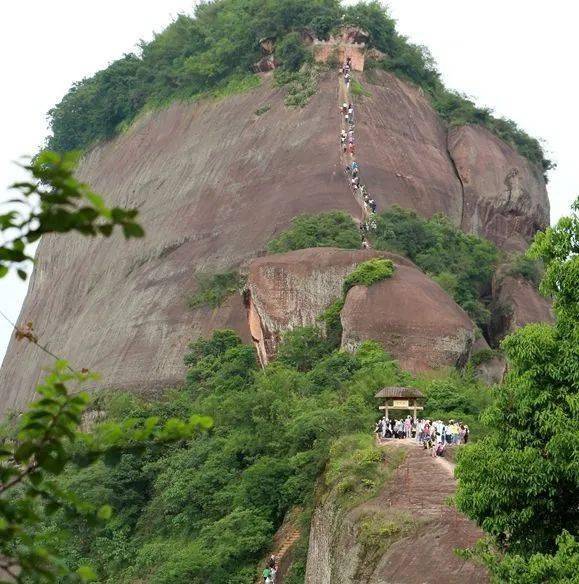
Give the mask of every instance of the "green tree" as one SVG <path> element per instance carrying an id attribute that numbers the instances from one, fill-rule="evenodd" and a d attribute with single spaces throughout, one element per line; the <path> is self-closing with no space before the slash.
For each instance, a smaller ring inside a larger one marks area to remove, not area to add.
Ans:
<path id="1" fill-rule="evenodd" d="M 0 567 L 2 581 L 31 582 L 53 582 L 64 576 L 73 581 L 94 579 L 94 571 L 86 564 L 80 564 L 72 571 L 64 564 L 55 547 L 48 546 L 39 532 L 39 526 L 49 517 L 66 512 L 68 516 L 88 524 L 94 524 L 111 518 L 111 506 L 92 503 L 65 488 L 57 480 L 71 459 L 71 449 L 75 443 L 81 443 L 82 456 L 78 459 L 81 464 L 88 465 L 103 457 L 110 462 L 116 460 L 120 448 L 127 450 L 189 438 L 200 429 L 209 428 L 211 420 L 193 415 L 188 421 L 168 420 L 165 425 L 156 417 L 150 417 L 140 422 L 128 419 L 123 426 L 109 424 L 101 427 L 102 432 L 91 435 L 79 432 L 78 428 L 89 401 L 88 396 L 79 390 L 82 384 L 97 377 L 85 371 L 75 372 L 64 360 L 57 360 L 51 371 L 36 389 L 40 398 L 32 403 L 20 419 L 13 432 L 10 425 L 2 437 L 0 449 Z M 0 279 L 13 267 L 25 280 L 27 263 L 33 261 L 26 248 L 45 234 L 76 232 L 86 236 L 110 236 L 116 226 L 121 227 L 126 238 L 143 236 L 144 232 L 136 220 L 137 210 L 106 207 L 102 198 L 74 178 L 73 171 L 77 160 L 74 154 L 59 155 L 45 150 L 25 168 L 32 174 L 30 181 L 18 183 L 12 186 L 19 194 L 17 209 L 0 215 L 0 231 L 9 240 L 0 246 Z M 30 341 L 47 352 L 29 326 L 26 330 L 16 329 L 17 339 Z"/>
<path id="2" fill-rule="evenodd" d="M 283 68 L 290 71 L 296 71 L 301 67 L 307 56 L 307 51 L 302 42 L 299 33 L 293 32 L 286 35 L 276 46 L 276 56 L 282 64 Z"/>
<path id="3" fill-rule="evenodd" d="M 110 236 L 116 226 L 121 227 L 125 238 L 140 237 L 144 235 L 143 228 L 135 221 L 138 214 L 137 209 L 108 208 L 101 197 L 95 193 L 85 184 L 78 182 L 73 174 L 78 158 L 77 153 L 68 153 L 61 156 L 53 152 L 44 151 L 23 168 L 31 174 L 31 181 L 15 183 L 10 188 L 18 192 L 17 197 L 12 203 L 19 207 L 0 215 L 0 229 L 8 240 L 0 245 L 0 278 L 6 275 L 10 268 L 15 268 L 22 279 L 27 278 L 26 265 L 33 260 L 27 253 L 27 246 L 35 242 L 43 235 L 51 233 L 63 233 L 75 232 L 89 236 Z"/>
<path id="4" fill-rule="evenodd" d="M 273 254 L 314 247 L 337 247 L 347 249 L 358 249 L 362 246 L 359 230 L 351 216 L 341 211 L 333 211 L 314 215 L 303 214 L 296 217 L 292 220 L 291 227 L 282 233 L 268 244 L 268 251 Z"/>
<path id="5" fill-rule="evenodd" d="M 541 286 L 543 293 L 553 296 L 556 321 L 554 326 L 543 324 L 528 325 L 506 338 L 501 345 L 510 364 L 505 383 L 499 388 L 496 402 L 485 415 L 486 422 L 493 431 L 482 441 L 465 449 L 456 469 L 459 483 L 456 499 L 459 509 L 475 520 L 491 535 L 499 549 L 508 550 L 507 560 L 511 566 L 532 560 L 533 554 L 551 554 L 555 552 L 557 539 L 565 530 L 576 535 L 579 521 L 577 502 L 579 479 L 579 312 L 579 200 L 573 206 L 573 214 L 560 220 L 557 225 L 536 236 L 528 255 L 544 262 L 546 270 Z M 564 536 L 565 548 L 570 550 L 569 536 Z M 509 581 L 528 582 L 523 577 Z M 544 557 L 541 562 L 557 561 Z M 520 561 L 510 554 L 521 556 Z"/>

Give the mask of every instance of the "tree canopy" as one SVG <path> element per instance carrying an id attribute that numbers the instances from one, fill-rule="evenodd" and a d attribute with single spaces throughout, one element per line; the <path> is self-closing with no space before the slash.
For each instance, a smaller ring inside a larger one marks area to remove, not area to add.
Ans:
<path id="1" fill-rule="evenodd" d="M 575 566 L 577 562 L 577 545 L 569 537 L 577 534 L 579 523 L 579 416 L 579 317 L 579 200 L 572 215 L 561 219 L 557 225 L 536 236 L 528 255 L 544 262 L 546 271 L 540 289 L 554 298 L 555 325 L 530 324 L 503 340 L 502 347 L 508 361 L 508 372 L 505 382 L 496 392 L 496 401 L 485 415 L 485 421 L 492 431 L 483 441 L 465 449 L 457 468 L 459 487 L 456 498 L 458 508 L 474 519 L 490 534 L 501 551 L 509 550 L 503 568 L 493 567 L 498 574 L 502 569 L 522 573 L 522 567 L 537 573 L 550 564 L 553 570 L 561 568 L 561 558 L 573 550 Z M 528 582 L 522 576 L 512 582 Z"/>

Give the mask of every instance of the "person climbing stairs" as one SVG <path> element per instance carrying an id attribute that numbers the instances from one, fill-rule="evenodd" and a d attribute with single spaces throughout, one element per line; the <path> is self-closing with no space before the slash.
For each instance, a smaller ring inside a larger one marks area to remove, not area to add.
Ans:
<path id="1" fill-rule="evenodd" d="M 372 217 L 376 210 L 376 203 L 369 196 L 365 186 L 361 183 L 359 166 L 355 155 L 354 112 L 350 89 L 349 76 L 347 80 L 345 76 L 350 74 L 350 65 L 348 59 L 341 68 L 341 73 L 339 79 L 339 97 L 340 103 L 339 107 L 341 116 L 340 151 L 340 160 L 345 172 L 350 190 L 356 201 L 362 210 L 362 216 L 357 222 L 360 226 L 362 238 L 362 244 L 365 249 L 372 247 L 365 234 L 375 223 Z"/>

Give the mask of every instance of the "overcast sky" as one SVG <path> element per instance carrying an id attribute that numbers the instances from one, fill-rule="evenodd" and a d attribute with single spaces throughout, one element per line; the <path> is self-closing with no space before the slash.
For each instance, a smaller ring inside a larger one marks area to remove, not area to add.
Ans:
<path id="1" fill-rule="evenodd" d="M 550 174 L 549 190 L 553 221 L 567 212 L 571 201 L 579 192 L 576 143 L 579 138 L 576 87 L 577 55 L 576 26 L 579 10 L 569 0 L 552 0 L 548 3 L 531 0 L 488 0 L 484 3 L 459 0 L 391 0 L 389 4 L 400 31 L 415 42 L 429 47 L 448 86 L 473 96 L 480 105 L 492 107 L 497 114 L 511 118 L 532 135 L 544 139 L 548 154 L 558 162 L 558 168 Z M 3 77 L 0 113 L 0 202 L 10 196 L 6 187 L 20 177 L 14 162 L 22 155 L 35 153 L 46 134 L 46 113 L 63 95 L 74 81 L 90 75 L 133 49 L 138 39 L 150 39 L 154 31 L 160 31 L 180 12 L 191 12 L 192 0 L 102 0 L 95 2 L 72 0 L 6 0 L 0 4 L 0 50 Z M 12 277 L 0 280 L 0 310 L 16 321 L 27 287 Z M 11 332 L 10 327 L 0 318 L 0 360 L 4 354 Z"/>

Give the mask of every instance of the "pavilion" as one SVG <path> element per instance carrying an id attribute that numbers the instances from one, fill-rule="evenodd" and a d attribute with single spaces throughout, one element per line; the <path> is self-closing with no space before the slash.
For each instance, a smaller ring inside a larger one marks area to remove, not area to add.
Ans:
<path id="1" fill-rule="evenodd" d="M 413 412 L 413 418 L 417 418 L 417 412 L 424 409 L 422 406 L 418 405 L 425 396 L 418 389 L 406 387 L 386 387 L 377 392 L 375 397 L 384 399 L 384 404 L 378 408 L 384 410 L 384 414 L 388 419 L 390 410 L 405 410 Z"/>

